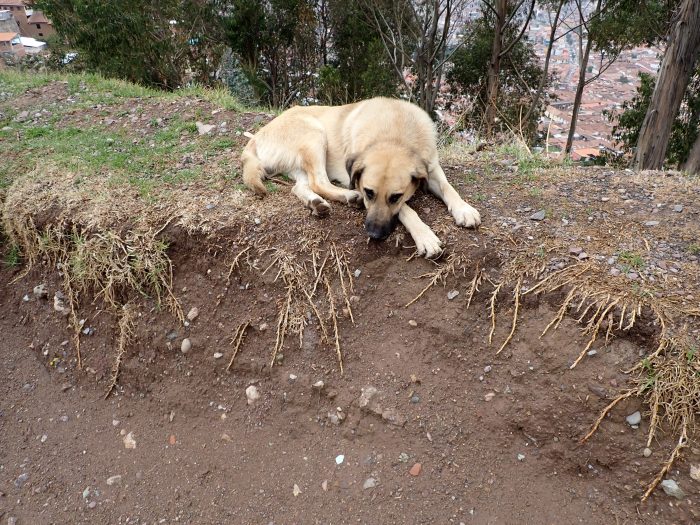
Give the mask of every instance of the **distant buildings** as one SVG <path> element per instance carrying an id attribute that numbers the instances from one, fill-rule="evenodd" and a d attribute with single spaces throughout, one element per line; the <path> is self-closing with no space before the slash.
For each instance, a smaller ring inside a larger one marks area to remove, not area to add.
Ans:
<path id="1" fill-rule="evenodd" d="M 26 52 L 35 53 L 46 47 L 45 43 L 40 41 L 56 33 L 52 24 L 42 12 L 31 8 L 22 0 L 0 0 L 0 33 L 5 40 L 0 43 L 0 54 L 10 54 L 16 57 L 24 56 Z M 11 33 L 17 35 L 10 40 Z"/>

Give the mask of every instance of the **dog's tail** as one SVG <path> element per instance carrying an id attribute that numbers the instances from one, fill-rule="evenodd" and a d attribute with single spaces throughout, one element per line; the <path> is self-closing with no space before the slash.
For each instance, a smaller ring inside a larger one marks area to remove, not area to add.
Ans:
<path id="1" fill-rule="evenodd" d="M 267 193 L 263 180 L 265 175 L 265 171 L 262 163 L 257 154 L 255 139 L 251 138 L 240 157 L 243 163 L 243 180 L 246 186 L 257 193 L 263 195 Z"/>

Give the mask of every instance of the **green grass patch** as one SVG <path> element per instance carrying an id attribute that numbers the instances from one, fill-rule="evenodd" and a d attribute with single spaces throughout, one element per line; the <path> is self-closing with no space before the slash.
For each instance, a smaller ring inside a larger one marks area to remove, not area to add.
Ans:
<path id="1" fill-rule="evenodd" d="M 637 270 L 641 270 L 645 267 L 645 263 L 643 257 L 635 252 L 627 251 L 621 251 L 618 255 L 618 261 L 623 264 L 623 267 L 626 267 L 625 270 L 628 271 L 631 269 Z"/>
<path id="2" fill-rule="evenodd" d="M 19 266 L 21 262 L 21 252 L 19 246 L 15 245 L 11 245 L 7 251 L 4 256 L 3 261 L 6 266 L 14 268 Z"/>

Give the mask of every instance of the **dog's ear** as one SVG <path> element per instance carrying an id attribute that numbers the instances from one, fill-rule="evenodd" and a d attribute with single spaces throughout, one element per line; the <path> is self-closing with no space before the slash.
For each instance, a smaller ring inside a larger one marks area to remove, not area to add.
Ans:
<path id="1" fill-rule="evenodd" d="M 356 189 L 360 178 L 364 170 L 364 166 L 358 160 L 358 156 L 349 157 L 346 161 L 346 169 L 350 177 L 350 189 Z"/>
<path id="2" fill-rule="evenodd" d="M 420 159 L 416 164 L 416 168 L 412 176 L 412 182 L 418 187 L 423 182 L 427 181 L 428 177 L 429 170 L 428 163 Z"/>

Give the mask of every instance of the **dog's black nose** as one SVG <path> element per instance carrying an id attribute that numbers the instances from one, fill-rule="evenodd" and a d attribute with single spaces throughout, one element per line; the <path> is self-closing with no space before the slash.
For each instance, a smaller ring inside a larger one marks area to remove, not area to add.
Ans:
<path id="1" fill-rule="evenodd" d="M 383 240 L 388 237 L 392 230 L 391 225 L 378 224 L 373 222 L 365 222 L 365 228 L 369 237 L 376 240 Z"/>

